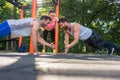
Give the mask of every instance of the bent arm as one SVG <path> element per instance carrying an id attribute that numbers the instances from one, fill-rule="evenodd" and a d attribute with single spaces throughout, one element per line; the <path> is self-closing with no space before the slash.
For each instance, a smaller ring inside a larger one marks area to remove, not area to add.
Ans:
<path id="1" fill-rule="evenodd" d="M 50 46 L 52 45 L 47 42 L 42 38 L 41 37 L 39 33 L 38 33 L 37 37 L 37 41 L 43 45 L 45 45 L 49 47 L 52 47 Z"/>

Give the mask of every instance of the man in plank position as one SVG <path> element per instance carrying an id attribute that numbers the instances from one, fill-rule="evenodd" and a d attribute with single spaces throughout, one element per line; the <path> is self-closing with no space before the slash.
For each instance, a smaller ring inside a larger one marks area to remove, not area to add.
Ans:
<path id="1" fill-rule="evenodd" d="M 45 41 L 43 41 L 45 40 L 41 38 L 39 32 L 40 27 L 44 27 L 48 24 L 50 23 L 51 19 L 50 17 L 46 16 L 42 16 L 41 15 L 40 20 L 38 20 L 35 18 L 27 18 L 15 20 L 7 20 L 1 23 L 0 26 L 0 38 L 4 36 L 11 35 L 12 38 L 18 37 L 22 36 L 21 37 L 29 36 L 32 35 L 33 41 L 32 39 L 33 44 L 36 54 L 38 54 L 37 42 L 41 43 L 42 44 L 50 47 L 51 48 L 55 48 L 55 45 L 52 43 L 50 44 Z"/>
<path id="2" fill-rule="evenodd" d="M 64 30 L 65 34 L 65 38 L 64 42 L 65 46 L 65 52 L 63 53 L 68 53 L 68 49 L 72 47 L 78 43 L 79 39 L 82 40 L 92 47 L 96 49 L 100 49 L 104 47 L 108 49 L 108 54 L 111 55 L 112 55 L 114 50 L 118 51 L 117 52 L 117 56 L 118 54 L 120 57 L 120 47 L 119 49 L 116 45 L 109 41 L 104 40 L 97 34 L 91 29 L 83 26 L 78 23 L 73 23 L 67 22 L 69 21 L 65 18 L 60 18 L 58 22 L 62 29 Z M 69 34 L 73 36 L 74 38 L 74 39 L 70 44 L 69 41 Z"/>

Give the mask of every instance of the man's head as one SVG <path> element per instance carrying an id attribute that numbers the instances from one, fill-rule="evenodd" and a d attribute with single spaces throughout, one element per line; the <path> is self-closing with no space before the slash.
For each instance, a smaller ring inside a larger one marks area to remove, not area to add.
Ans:
<path id="1" fill-rule="evenodd" d="M 50 23 L 51 19 L 51 18 L 45 15 L 44 15 L 40 17 L 40 24 L 43 28 L 44 27 L 48 24 Z"/>
<path id="2" fill-rule="evenodd" d="M 69 21 L 65 18 L 60 18 L 58 22 L 61 28 L 67 28 L 68 22 Z"/>
<path id="3" fill-rule="evenodd" d="M 55 11 L 54 10 L 50 10 L 48 14 L 48 15 L 52 20 L 55 16 Z"/>

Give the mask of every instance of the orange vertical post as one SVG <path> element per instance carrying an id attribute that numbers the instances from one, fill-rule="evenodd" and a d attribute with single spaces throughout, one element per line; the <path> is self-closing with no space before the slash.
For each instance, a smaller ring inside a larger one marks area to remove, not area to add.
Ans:
<path id="1" fill-rule="evenodd" d="M 55 43 L 56 47 L 55 51 L 56 49 L 56 54 L 58 54 L 58 37 L 59 39 L 58 34 L 59 32 L 58 27 L 58 23 L 56 23 L 55 34 Z M 59 17 L 59 12 L 60 4 L 60 0 L 58 0 L 56 7 L 56 17 Z"/>
<path id="2" fill-rule="evenodd" d="M 37 0 L 32 0 L 32 18 L 36 18 L 36 14 L 37 4 Z M 32 54 L 34 54 L 34 49 L 32 39 L 32 35 L 30 38 L 30 49 L 29 53 Z"/>
<path id="3" fill-rule="evenodd" d="M 21 19 L 24 18 L 24 5 L 22 3 L 22 9 L 20 11 L 20 17 Z M 19 37 L 19 42 L 18 47 L 20 47 L 22 43 L 22 37 Z"/>

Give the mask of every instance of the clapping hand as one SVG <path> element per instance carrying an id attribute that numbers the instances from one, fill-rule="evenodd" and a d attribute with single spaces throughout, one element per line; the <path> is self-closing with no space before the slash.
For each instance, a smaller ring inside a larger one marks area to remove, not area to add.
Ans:
<path id="1" fill-rule="evenodd" d="M 55 45 L 53 41 L 50 45 L 52 45 L 50 47 L 54 49 L 57 47 Z"/>

